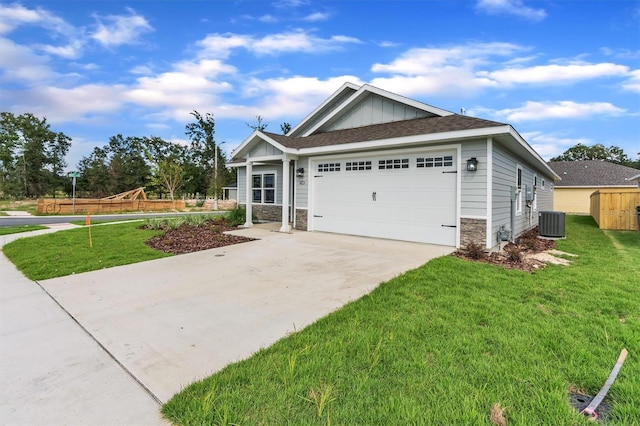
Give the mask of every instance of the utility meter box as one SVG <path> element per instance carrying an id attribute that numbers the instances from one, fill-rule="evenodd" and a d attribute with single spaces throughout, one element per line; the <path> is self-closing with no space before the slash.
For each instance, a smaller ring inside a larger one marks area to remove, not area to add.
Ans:
<path id="1" fill-rule="evenodd" d="M 529 202 L 534 200 L 534 190 L 532 185 L 526 185 L 525 188 L 525 201 Z"/>

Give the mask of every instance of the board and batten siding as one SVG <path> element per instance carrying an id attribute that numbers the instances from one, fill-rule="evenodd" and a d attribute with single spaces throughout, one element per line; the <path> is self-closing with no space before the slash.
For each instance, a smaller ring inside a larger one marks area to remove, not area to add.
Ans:
<path id="1" fill-rule="evenodd" d="M 493 171 L 492 194 L 493 215 L 491 229 L 492 239 L 492 249 L 498 248 L 497 233 L 500 227 L 504 225 L 506 229 L 511 229 L 511 187 L 517 185 L 517 167 L 522 168 L 523 199 L 521 212 L 515 214 L 515 221 L 513 225 L 513 232 L 516 237 L 522 233 L 538 225 L 538 212 L 553 209 L 553 179 L 541 170 L 535 169 L 529 164 L 520 161 L 499 145 L 493 144 Z M 527 207 L 524 197 L 524 186 L 529 185 L 534 186 L 534 176 L 537 176 L 538 182 L 535 209 Z M 542 188 L 542 179 L 546 184 Z"/>
<path id="2" fill-rule="evenodd" d="M 298 159 L 296 163 L 295 169 L 300 168 L 304 168 L 304 177 L 300 178 L 294 176 L 295 182 L 295 194 L 294 199 L 296 208 L 308 208 L 309 188 L 309 184 L 311 175 L 314 171 L 309 169 L 309 161 L 308 157 L 304 157 Z"/>
<path id="3" fill-rule="evenodd" d="M 393 101 L 387 98 L 374 94 L 369 94 L 346 114 L 330 124 L 327 128 L 323 128 L 323 131 L 330 131 L 353 128 L 396 121 L 426 117 L 432 115 L 427 112 L 414 108 L 402 103 Z"/>
<path id="4" fill-rule="evenodd" d="M 248 157 L 253 158 L 258 157 L 278 155 L 282 155 L 282 151 L 278 149 L 272 145 L 264 141 L 262 141 L 254 147 L 249 151 Z"/>
<path id="5" fill-rule="evenodd" d="M 486 182 L 488 174 L 487 171 L 487 143 L 485 138 L 481 140 L 466 142 L 462 145 L 461 157 L 459 160 L 459 173 L 461 173 L 461 217 L 486 219 L 487 213 L 487 186 Z M 466 167 L 467 159 L 474 157 L 479 161 L 477 172 L 467 172 Z"/>

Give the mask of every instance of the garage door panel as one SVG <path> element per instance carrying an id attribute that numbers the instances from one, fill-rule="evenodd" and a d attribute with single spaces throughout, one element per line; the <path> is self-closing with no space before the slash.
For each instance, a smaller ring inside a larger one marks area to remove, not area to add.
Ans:
<path id="1" fill-rule="evenodd" d="M 455 151 L 429 154 L 393 154 L 399 157 L 408 158 L 409 167 L 402 169 L 378 169 L 378 158 L 387 158 L 391 155 L 362 158 L 372 163 L 371 170 L 345 170 L 346 160 L 341 162 L 342 166 L 340 172 L 317 173 L 314 177 L 313 229 L 323 231 L 449 245 L 455 245 L 456 237 L 456 205 L 456 185 L 457 179 L 454 160 L 449 161 L 452 165 L 448 167 L 416 168 L 416 158 L 446 156 L 455 159 Z"/>

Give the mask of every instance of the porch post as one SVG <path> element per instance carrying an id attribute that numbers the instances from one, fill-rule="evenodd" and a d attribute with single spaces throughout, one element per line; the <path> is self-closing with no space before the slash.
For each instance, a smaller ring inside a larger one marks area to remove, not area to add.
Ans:
<path id="1" fill-rule="evenodd" d="M 246 166 L 246 183 L 245 187 L 246 199 L 246 217 L 244 227 L 248 228 L 253 226 L 252 219 L 252 163 L 249 161 L 247 161 Z"/>
<path id="2" fill-rule="evenodd" d="M 283 172 L 282 195 L 282 225 L 279 232 L 289 233 L 290 231 L 288 210 L 289 208 L 289 198 L 290 176 L 290 160 L 285 153 L 283 155 L 282 162 Z"/>

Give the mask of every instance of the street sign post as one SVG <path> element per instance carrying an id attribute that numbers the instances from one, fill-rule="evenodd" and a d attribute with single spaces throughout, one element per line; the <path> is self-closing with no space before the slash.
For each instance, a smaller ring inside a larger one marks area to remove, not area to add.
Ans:
<path id="1" fill-rule="evenodd" d="M 80 173 L 76 171 L 72 171 L 67 174 L 67 176 L 72 178 L 72 213 L 75 214 L 75 198 L 76 182 L 76 178 L 81 176 L 81 174 Z"/>

